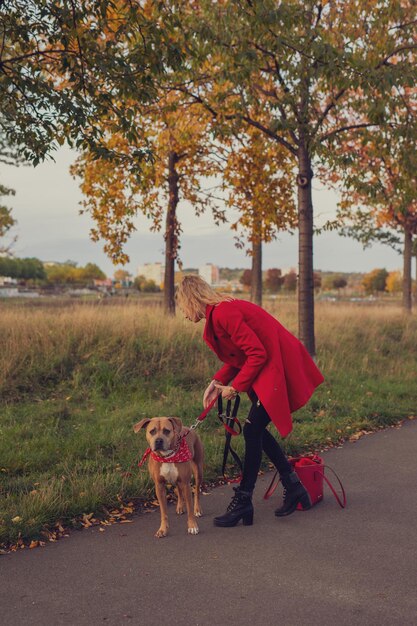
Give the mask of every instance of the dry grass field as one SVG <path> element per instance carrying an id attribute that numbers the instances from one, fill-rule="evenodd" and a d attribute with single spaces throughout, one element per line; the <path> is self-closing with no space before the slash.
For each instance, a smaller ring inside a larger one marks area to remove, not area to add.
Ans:
<path id="1" fill-rule="evenodd" d="M 149 497 L 151 488 L 145 471 L 131 468 L 132 462 L 145 447 L 145 441 L 132 433 L 132 425 L 145 415 L 178 415 L 189 425 L 201 411 L 201 396 L 208 380 L 217 367 L 217 360 L 201 340 L 203 324 L 194 325 L 182 319 L 164 317 L 158 305 L 125 302 L 114 306 L 87 305 L 47 306 L 0 305 L 0 543 L 40 538 L 57 524 L 71 525 L 83 514 L 107 515 L 108 507 Z M 284 445 L 290 453 L 333 445 L 361 431 L 387 426 L 417 413 L 417 316 L 405 317 L 398 307 L 327 302 L 316 304 L 317 361 L 327 379 L 307 406 L 294 415 L 295 429 Z M 223 432 L 213 412 L 201 427 L 206 453 L 206 477 L 215 480 L 220 470 Z M 297 333 L 296 302 L 278 299 L 265 305 L 292 332 Z M 242 417 L 248 405 L 245 401 L 240 412 Z"/>

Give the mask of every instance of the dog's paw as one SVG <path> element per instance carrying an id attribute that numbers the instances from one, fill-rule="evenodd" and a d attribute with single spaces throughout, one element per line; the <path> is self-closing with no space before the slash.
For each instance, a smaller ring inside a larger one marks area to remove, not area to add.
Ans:
<path id="1" fill-rule="evenodd" d="M 177 503 L 176 511 L 177 515 L 181 515 L 185 513 L 185 509 L 184 509 L 183 505 L 178 505 Z"/>
<path id="2" fill-rule="evenodd" d="M 196 517 L 201 517 L 203 513 L 201 508 L 199 508 L 194 511 L 195 518 Z"/>
<path id="3" fill-rule="evenodd" d="M 168 533 L 168 529 L 166 528 L 161 528 L 163 527 L 159 528 L 157 532 L 155 533 L 155 537 L 160 538 L 166 537 Z"/>
<path id="4" fill-rule="evenodd" d="M 196 535 L 199 534 L 199 530 L 198 526 L 188 527 L 188 534 Z"/>

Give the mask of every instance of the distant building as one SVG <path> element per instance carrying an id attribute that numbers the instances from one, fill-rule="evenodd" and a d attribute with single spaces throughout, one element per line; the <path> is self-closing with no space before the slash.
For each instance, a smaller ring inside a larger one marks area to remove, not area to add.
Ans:
<path id="1" fill-rule="evenodd" d="M 219 270 L 218 266 L 209 263 L 204 265 L 199 268 L 199 276 L 204 280 L 210 285 L 215 285 L 219 283 L 220 277 Z"/>
<path id="2" fill-rule="evenodd" d="M 148 280 L 152 280 L 159 287 L 163 284 L 164 280 L 164 273 L 165 269 L 161 262 L 155 263 L 146 263 L 138 267 L 137 274 L 139 276 L 144 276 Z"/>
<path id="3" fill-rule="evenodd" d="M 18 284 L 18 280 L 14 278 L 4 276 L 0 276 L 0 286 L 5 286 L 16 285 Z"/>
<path id="4" fill-rule="evenodd" d="M 95 287 L 102 288 L 102 287 L 107 288 L 111 288 L 113 284 L 113 283 L 112 279 L 108 278 L 104 279 L 93 279 L 93 283 Z"/>

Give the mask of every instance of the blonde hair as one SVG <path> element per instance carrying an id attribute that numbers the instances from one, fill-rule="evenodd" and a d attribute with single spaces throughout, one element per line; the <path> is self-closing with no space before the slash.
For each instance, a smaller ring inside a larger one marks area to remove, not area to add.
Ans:
<path id="1" fill-rule="evenodd" d="M 178 305 L 187 317 L 194 318 L 196 315 L 202 318 L 205 314 L 206 305 L 214 305 L 224 301 L 229 301 L 234 299 L 214 290 L 208 283 L 198 276 L 194 275 L 184 276 L 177 288 L 176 295 L 176 300 Z"/>

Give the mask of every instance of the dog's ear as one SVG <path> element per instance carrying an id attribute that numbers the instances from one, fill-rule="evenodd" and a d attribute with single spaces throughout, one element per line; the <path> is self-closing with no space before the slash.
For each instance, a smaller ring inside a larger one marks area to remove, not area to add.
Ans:
<path id="1" fill-rule="evenodd" d="M 183 426 L 182 421 L 180 418 L 174 417 L 170 417 L 169 420 L 172 424 L 174 429 L 174 431 L 179 432 L 177 433 L 181 432 Z"/>
<path id="2" fill-rule="evenodd" d="M 147 426 L 147 424 L 151 421 L 150 418 L 144 418 L 133 426 L 133 429 L 135 433 L 139 432 L 143 427 Z"/>

